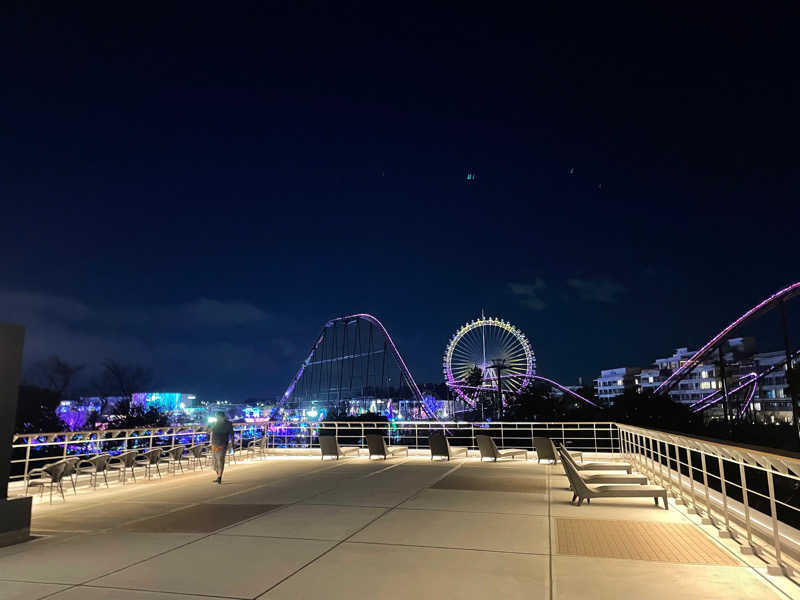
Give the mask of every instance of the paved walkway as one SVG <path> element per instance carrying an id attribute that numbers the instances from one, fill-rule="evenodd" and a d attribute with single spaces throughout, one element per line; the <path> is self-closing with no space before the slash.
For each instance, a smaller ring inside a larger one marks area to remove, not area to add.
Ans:
<path id="1" fill-rule="evenodd" d="M 573 506 L 562 469 L 529 462 L 481 463 L 475 458 L 433 464 L 424 456 L 373 462 L 358 458 L 321 463 L 318 457 L 272 457 L 231 467 L 223 486 L 213 484 L 210 470 L 104 489 L 68 491 L 66 503 L 35 504 L 33 527 L 37 540 L 0 550 L 0 599 L 107 600 L 188 600 L 204 598 L 321 599 L 393 598 L 478 599 L 692 599 L 788 598 L 798 590 L 792 582 L 742 563 L 726 540 L 718 540 L 672 504 L 669 511 L 654 507 L 652 500 L 594 500 L 591 505 Z"/>

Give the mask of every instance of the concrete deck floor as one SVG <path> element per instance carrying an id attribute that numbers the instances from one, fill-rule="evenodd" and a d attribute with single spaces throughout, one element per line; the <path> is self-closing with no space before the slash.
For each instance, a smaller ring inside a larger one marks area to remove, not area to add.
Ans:
<path id="1" fill-rule="evenodd" d="M 37 540 L 0 550 L 0 599 L 88 600 L 114 598 L 126 600 L 188 600 L 206 598 L 320 599 L 393 598 L 611 599 L 615 598 L 747 599 L 800 597 L 799 588 L 787 578 L 768 576 L 765 568 L 744 564 L 728 540 L 719 540 L 679 507 L 656 508 L 651 500 L 596 500 L 590 506 L 573 507 L 562 468 L 529 462 L 481 463 L 474 457 L 441 463 L 415 456 L 371 462 L 362 457 L 321 463 L 319 457 L 275 456 L 230 467 L 222 486 L 213 484 L 210 469 L 107 489 L 67 491 L 67 502 L 35 503 L 33 525 Z"/>

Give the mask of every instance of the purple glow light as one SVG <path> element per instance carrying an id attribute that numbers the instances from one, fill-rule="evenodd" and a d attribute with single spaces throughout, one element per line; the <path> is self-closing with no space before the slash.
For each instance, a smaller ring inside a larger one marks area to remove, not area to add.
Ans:
<path id="1" fill-rule="evenodd" d="M 436 420 L 436 416 L 430 414 L 424 403 L 423 397 L 410 371 L 399 352 L 397 347 L 386 329 L 380 321 L 372 315 L 364 313 L 359 313 L 333 319 L 326 323 L 317 341 L 312 348 L 308 356 L 287 388 L 273 414 L 277 414 L 280 409 L 291 396 L 304 371 L 310 364 L 315 353 L 325 337 L 326 331 L 336 323 L 342 321 L 349 321 L 355 319 L 363 319 L 377 327 L 383 334 L 391 349 L 392 353 L 399 365 L 403 374 L 408 382 L 414 396 L 429 417 Z"/>
<path id="2" fill-rule="evenodd" d="M 753 398 L 757 387 L 757 383 L 754 379 L 753 385 L 747 400 L 744 405 L 744 406 L 740 412 L 740 418 L 743 417 Z"/>
<path id="3" fill-rule="evenodd" d="M 663 382 L 659 386 L 655 391 L 656 394 L 669 390 L 678 380 L 678 376 L 682 376 L 699 364 L 700 360 L 709 352 L 714 349 L 717 344 L 746 320 L 757 315 L 761 311 L 765 309 L 771 304 L 782 300 L 796 292 L 800 292 L 800 282 L 797 282 L 777 292 L 752 308 L 725 328 L 715 336 Z"/>
<path id="4" fill-rule="evenodd" d="M 782 361 L 774 364 L 760 373 L 750 373 L 744 376 L 740 380 L 740 385 L 733 389 L 728 391 L 728 394 L 736 393 L 751 383 L 754 385 L 752 392 L 748 401 L 748 405 L 755 391 L 757 382 L 767 375 L 782 367 L 787 363 L 785 359 Z M 696 413 L 709 407 L 715 404 L 721 399 L 722 389 L 720 389 L 692 405 L 688 408 L 692 409 L 696 406 L 698 407 L 691 412 Z M 800 356 L 800 348 L 790 355 L 790 360 L 794 360 Z"/>
<path id="5" fill-rule="evenodd" d="M 534 380 L 539 380 L 545 382 L 578 399 L 602 410 L 602 407 L 597 404 L 553 380 L 544 377 L 539 375 L 532 375 L 530 378 Z M 465 389 L 482 390 L 487 391 L 489 388 L 457 384 L 460 389 Z M 508 393 L 518 394 L 519 391 L 508 390 Z M 449 387 L 451 382 L 446 382 Z"/>
<path id="6" fill-rule="evenodd" d="M 500 378 L 523 378 L 519 390 L 528 386 L 531 380 L 531 376 L 535 373 L 535 357 L 529 343 L 523 333 L 509 323 L 504 321 L 492 318 L 487 319 L 483 315 L 480 320 L 473 321 L 460 328 L 458 332 L 451 338 L 445 358 L 453 353 L 450 350 L 455 342 L 468 332 L 477 327 L 483 327 L 485 323 L 502 328 L 516 338 L 518 331 L 525 344 L 530 351 L 531 360 L 528 361 L 525 374 L 505 375 Z M 459 384 L 460 380 L 456 379 L 453 373 L 451 361 L 445 360 L 445 367 L 446 385 L 454 390 L 461 399 L 473 408 L 475 407 L 474 400 L 460 390 L 466 387 Z M 487 376 L 486 381 L 492 380 Z M 528 356 L 528 352 L 526 352 L 526 359 Z"/>

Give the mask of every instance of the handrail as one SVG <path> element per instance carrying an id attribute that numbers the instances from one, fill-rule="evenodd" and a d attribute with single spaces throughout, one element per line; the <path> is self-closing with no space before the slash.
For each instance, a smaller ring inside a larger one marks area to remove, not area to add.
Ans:
<path id="1" fill-rule="evenodd" d="M 770 574 L 788 573 L 800 565 L 800 505 L 794 498 L 794 490 L 800 487 L 800 455 L 780 454 L 767 448 L 751 447 L 705 438 L 606 421 L 548 422 L 382 421 L 358 422 L 346 421 L 300 422 L 277 421 L 258 424 L 234 424 L 235 450 L 246 450 L 246 441 L 267 437 L 268 453 L 277 448 L 317 449 L 320 434 L 334 433 L 342 443 L 364 447 L 366 434 L 376 430 L 391 438 L 392 442 L 414 449 L 428 449 L 428 436 L 435 431 L 448 431 L 451 445 L 476 449 L 476 435 L 491 434 L 500 448 L 523 448 L 533 450 L 533 437 L 549 437 L 558 440 L 574 450 L 623 456 L 654 483 L 665 487 L 675 500 L 718 530 L 720 537 L 734 538 L 744 552 L 757 554 L 768 563 Z M 11 479 L 23 479 L 33 466 L 68 456 L 86 456 L 103 452 L 114 453 L 130 449 L 148 450 L 159 447 L 166 449 L 186 442 L 203 443 L 208 437 L 208 424 L 166 427 L 70 432 L 18 433 L 13 438 L 11 463 L 16 472 Z"/>
<path id="2" fill-rule="evenodd" d="M 753 307 L 730 324 L 716 335 L 697 351 L 656 388 L 655 394 L 666 393 L 690 371 L 698 365 L 706 355 L 713 351 L 718 345 L 722 344 L 730 334 L 746 321 L 760 316 L 771 309 L 777 304 L 800 294 L 800 282 L 796 282 L 775 293 Z"/>
<path id="3" fill-rule="evenodd" d="M 365 435 L 373 430 L 383 431 L 394 440 L 416 449 L 427 448 L 429 434 L 433 431 L 446 431 L 451 438 L 453 444 L 476 448 L 475 436 L 481 432 L 499 436 L 498 443 L 500 447 L 521 447 L 533 450 L 533 436 L 555 437 L 577 450 L 611 452 L 619 452 L 619 437 L 614 423 L 589 421 L 571 422 L 482 422 L 446 421 L 373 421 L 367 422 L 335 421 L 313 422 L 272 421 L 258 424 L 240 423 L 234 424 L 235 441 L 240 449 L 250 440 L 268 437 L 270 447 L 317 448 L 319 433 L 331 431 L 343 437 L 348 444 L 365 445 Z M 69 455 L 85 457 L 102 452 L 116 453 L 131 449 L 149 450 L 155 447 L 169 447 L 183 443 L 204 443 L 208 441 L 209 428 L 208 424 L 185 424 L 180 426 L 35 433 L 18 433 L 13 436 L 12 451 L 12 480 L 23 479 L 32 467 Z"/>
<path id="4" fill-rule="evenodd" d="M 700 515 L 703 524 L 715 526 L 720 537 L 735 539 L 744 554 L 755 554 L 768 563 L 768 572 L 772 574 L 788 574 L 800 564 L 800 509 L 796 501 L 792 502 L 794 490 L 800 483 L 800 457 L 783 455 L 753 447 L 739 446 L 709 439 L 621 424 L 616 424 L 621 437 L 622 453 L 641 471 L 666 488 L 679 504 L 686 505 L 688 513 Z"/>

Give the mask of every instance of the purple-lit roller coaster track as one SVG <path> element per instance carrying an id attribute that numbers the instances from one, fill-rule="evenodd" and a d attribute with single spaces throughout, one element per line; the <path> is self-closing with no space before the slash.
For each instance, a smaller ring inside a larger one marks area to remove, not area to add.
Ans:
<path id="1" fill-rule="evenodd" d="M 422 395 L 408 367 L 404 361 L 395 343 L 382 323 L 375 316 L 364 313 L 360 313 L 332 319 L 325 324 L 316 342 L 313 346 L 309 354 L 290 383 L 273 413 L 276 414 L 290 399 L 305 372 L 315 361 L 315 357 L 328 332 L 339 323 L 347 324 L 356 321 L 364 321 L 377 329 L 385 339 L 387 347 L 393 356 L 414 398 L 429 418 L 435 419 L 436 417 L 430 413 Z M 343 358 L 355 358 L 354 354 Z M 327 359 L 332 361 L 338 359 Z"/>
<path id="2" fill-rule="evenodd" d="M 773 294 L 749 310 L 722 330 L 708 342 L 656 388 L 655 394 L 667 393 L 682 379 L 701 363 L 703 359 L 716 349 L 720 347 L 733 332 L 747 321 L 757 318 L 784 302 L 800 294 L 800 282 L 797 282 Z"/>
<path id="3" fill-rule="evenodd" d="M 582 396 L 576 392 L 566 387 L 551 379 L 537 375 L 531 375 L 530 378 L 533 381 L 540 381 L 558 389 L 565 394 L 577 400 L 579 400 L 597 408 L 603 409 L 602 407 L 590 400 Z M 480 391 L 487 392 L 487 387 L 480 387 L 464 385 L 459 385 L 459 389 Z M 486 378 L 485 381 L 496 381 L 496 377 L 491 378 Z M 503 378 L 515 376 L 500 376 Z M 517 392 L 511 391 L 510 393 L 519 393 Z"/>
<path id="4" fill-rule="evenodd" d="M 336 328 L 337 324 L 351 324 L 357 321 L 364 321 L 377 330 L 384 338 L 387 350 L 391 353 L 411 391 L 412 396 L 426 415 L 431 419 L 438 420 L 423 396 L 395 343 L 382 323 L 372 315 L 364 313 L 360 313 L 330 320 L 323 327 L 321 332 L 308 355 L 289 384 L 280 401 L 273 411 L 273 417 L 290 401 L 298 385 L 307 373 L 310 367 L 365 356 L 371 352 L 358 353 L 354 348 L 344 352 L 343 356 L 333 357 L 320 350 L 325 346 L 326 337 Z M 557 382 L 543 377 L 531 374 L 531 380 L 539 380 L 559 389 L 566 394 L 591 405 L 596 406 L 596 404 Z M 506 390 L 513 393 L 510 387 Z"/>

